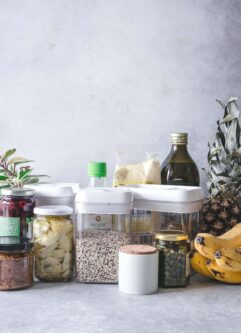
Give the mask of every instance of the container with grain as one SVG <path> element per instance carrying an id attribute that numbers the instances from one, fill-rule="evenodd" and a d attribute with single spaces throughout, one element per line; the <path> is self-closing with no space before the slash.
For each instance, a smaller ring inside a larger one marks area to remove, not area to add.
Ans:
<path id="1" fill-rule="evenodd" d="M 39 206 L 34 209 L 35 216 L 33 228 L 34 232 L 34 243 L 35 265 L 35 276 L 42 281 L 66 281 L 72 279 L 73 263 L 73 225 L 71 216 L 73 212 L 73 208 L 66 206 Z"/>
<path id="2" fill-rule="evenodd" d="M 79 192 L 76 197 L 76 250 L 75 254 L 76 260 L 76 280 L 85 283 L 118 283 L 118 254 L 121 247 L 130 243 L 130 213 L 132 205 L 132 195 L 129 190 L 109 188 L 88 188 Z"/>

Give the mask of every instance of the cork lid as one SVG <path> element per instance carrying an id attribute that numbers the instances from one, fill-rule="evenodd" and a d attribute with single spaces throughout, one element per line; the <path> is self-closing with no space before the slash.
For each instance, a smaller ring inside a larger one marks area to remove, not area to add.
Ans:
<path id="1" fill-rule="evenodd" d="M 123 246 L 120 248 L 120 252 L 128 254 L 139 255 L 146 255 L 155 254 L 157 251 L 155 247 L 147 245 L 135 244 L 133 245 L 129 245 Z"/>

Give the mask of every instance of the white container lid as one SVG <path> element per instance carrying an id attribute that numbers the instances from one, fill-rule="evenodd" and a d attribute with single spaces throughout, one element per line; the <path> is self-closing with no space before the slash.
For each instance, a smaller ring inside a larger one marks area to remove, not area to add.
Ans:
<path id="1" fill-rule="evenodd" d="M 75 201 L 78 213 L 103 214 L 129 214 L 132 208 L 132 194 L 130 190 L 122 188 L 105 188 L 100 187 L 98 188 L 86 188 L 81 190 L 77 193 Z"/>
<path id="2" fill-rule="evenodd" d="M 72 189 L 72 187 L 68 185 L 64 185 L 54 184 L 48 183 L 50 184 L 33 184 L 26 186 L 29 188 L 33 189 L 35 193 L 35 197 L 39 198 L 44 197 L 56 197 L 54 198 L 61 197 L 74 197 L 73 187 Z"/>
<path id="3" fill-rule="evenodd" d="M 48 205 L 50 206 L 39 206 L 34 208 L 34 214 L 38 215 L 49 216 L 64 216 L 71 215 L 73 212 L 73 208 L 68 206 L 52 206 Z"/>
<path id="4" fill-rule="evenodd" d="M 201 210 L 203 204 L 204 194 L 201 187 L 182 186 L 158 185 L 128 185 L 128 189 L 132 192 L 133 196 L 134 202 L 133 201 L 134 208 L 145 210 L 155 211 L 159 212 L 182 213 L 188 213 L 197 212 Z"/>

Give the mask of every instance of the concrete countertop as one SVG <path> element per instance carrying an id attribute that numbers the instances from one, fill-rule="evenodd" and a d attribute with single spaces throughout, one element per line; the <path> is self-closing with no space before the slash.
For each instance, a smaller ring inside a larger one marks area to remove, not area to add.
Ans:
<path id="1" fill-rule="evenodd" d="M 187 288 L 177 289 L 161 289 L 158 293 L 145 296 L 133 296 L 119 293 L 117 285 L 102 285 L 80 284 L 75 282 L 61 283 L 36 283 L 33 288 L 20 291 L 0 292 L 0 333 L 7 333 L 69 333 L 82 332 L 86 333 L 105 332 L 119 333 L 126 332 L 151 332 L 189 333 L 224 332 L 241 332 L 241 286 L 223 284 L 200 277 L 195 276 Z"/>

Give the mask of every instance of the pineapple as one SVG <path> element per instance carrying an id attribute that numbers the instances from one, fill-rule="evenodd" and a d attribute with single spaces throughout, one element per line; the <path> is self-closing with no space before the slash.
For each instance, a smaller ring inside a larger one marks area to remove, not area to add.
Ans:
<path id="1" fill-rule="evenodd" d="M 240 195 L 241 181 L 241 157 L 240 134 L 239 111 L 237 103 L 237 98 L 231 97 L 226 105 L 220 101 L 216 101 L 220 104 L 224 111 L 224 116 L 221 122 L 217 122 L 218 127 L 217 128 L 216 139 L 211 147 L 209 143 L 208 162 L 209 167 L 206 171 L 207 179 L 207 185 L 210 196 L 204 203 L 203 210 L 203 216 L 202 231 L 210 233 L 217 236 L 222 234 L 230 229 L 238 223 L 241 222 L 241 199 Z"/>

